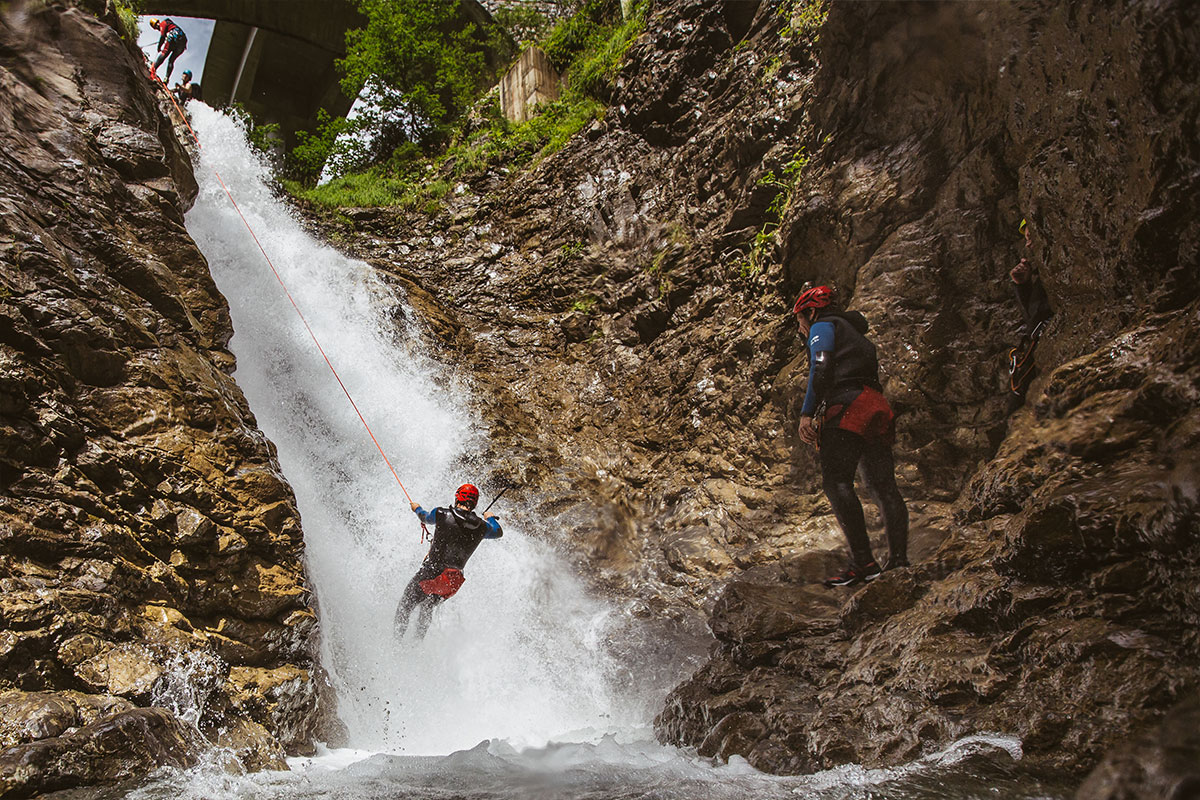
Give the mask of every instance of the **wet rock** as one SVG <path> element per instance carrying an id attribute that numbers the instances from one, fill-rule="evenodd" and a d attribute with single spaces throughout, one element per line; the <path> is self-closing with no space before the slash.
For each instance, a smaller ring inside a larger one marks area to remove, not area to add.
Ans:
<path id="1" fill-rule="evenodd" d="M 749 641 L 780 640 L 808 633 L 826 632 L 836 627 L 839 598 L 820 585 L 750 584 L 736 582 L 729 585 L 713 610 L 711 623 L 714 635 L 721 641 L 743 643 Z"/>
<path id="2" fill-rule="evenodd" d="M 310 673 L 291 667 L 265 669 L 246 667 L 235 667 L 230 670 L 227 686 L 231 707 L 272 732 L 289 752 L 304 751 L 309 752 L 321 721 L 305 713 L 314 706 L 316 689 Z"/>
<path id="3" fill-rule="evenodd" d="M 57 737 L 77 727 L 88 726 L 134 708 L 133 704 L 127 700 L 109 695 L 90 695 L 77 692 L 24 692 L 12 690 L 0 693 L 0 751 L 22 743 Z"/>
<path id="4" fill-rule="evenodd" d="M 137 708 L 118 713 L 107 719 L 84 726 L 62 735 L 15 746 L 0 752 L 0 793 L 6 797 L 21 798 L 80 785 L 114 782 L 143 775 L 161 766 L 185 768 L 195 764 L 203 747 L 200 735 L 184 725 L 164 708 Z"/>
<path id="5" fill-rule="evenodd" d="M 51 693 L 32 693 L 9 691 L 0 694 L 0 748 L 7 748 L 25 741 L 36 740 L 57 736 L 69 728 L 76 725 L 77 717 L 75 705 L 66 699 Z"/>
<path id="6" fill-rule="evenodd" d="M 275 738 L 262 725 L 245 718 L 236 718 L 229 726 L 222 727 L 215 741 L 218 746 L 232 751 L 235 758 L 246 769 L 251 771 L 270 770 L 287 770 L 287 765 L 284 752 Z"/>
<path id="7" fill-rule="evenodd" d="M 294 498 L 234 379 L 229 314 L 199 251 L 182 228 L 182 213 L 197 191 L 190 158 L 144 76 L 143 58 L 109 26 L 117 19 L 103 3 L 69 2 L 37 8 L 12 3 L 0 8 L 0 77 L 8 124 L 0 124 L 0 451 L 0 676 L 4 785 L 13 796 L 139 775 L 162 764 L 184 766 L 204 746 L 194 727 L 239 729 L 258 743 L 246 751 L 254 764 L 276 764 L 281 728 L 291 751 L 307 750 L 327 712 L 318 710 L 316 689 L 292 686 L 285 707 L 266 717 L 261 731 L 228 705 L 223 689 L 230 665 L 293 670 L 303 684 L 315 659 L 316 627 L 302 573 L 303 550 Z M 224 648 L 207 632 L 220 616 L 237 632 L 238 647 Z"/>
<path id="8" fill-rule="evenodd" d="M 75 667 L 75 674 L 83 684 L 94 690 L 102 690 L 114 695 L 145 699 L 157 680 L 163 675 L 163 670 L 147 647 L 136 644 L 124 644 L 106 650 Z"/>
<path id="9" fill-rule="evenodd" d="M 164 149 L 158 137 L 141 129 L 119 122 L 107 122 L 96 135 L 96 142 L 104 161 L 130 179 L 137 180 L 161 177 L 168 174 Z"/>
<path id="10" fill-rule="evenodd" d="M 1159 797 L 1171 800 L 1189 800 L 1200 796 L 1200 700 L 1194 697 L 1170 710 L 1159 723 L 1132 741 L 1110 751 L 1084 781 L 1075 796 L 1080 800 L 1114 800 L 1131 797 Z"/>

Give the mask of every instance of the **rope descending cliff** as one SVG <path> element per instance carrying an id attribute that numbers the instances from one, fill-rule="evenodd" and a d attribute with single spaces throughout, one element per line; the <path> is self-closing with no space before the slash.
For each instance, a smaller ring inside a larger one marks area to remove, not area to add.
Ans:
<path id="1" fill-rule="evenodd" d="M 279 284 L 345 396 L 351 405 L 392 475 L 408 501 L 412 503 L 412 498 L 364 415 L 355 401 L 316 335 L 250 223 L 246 218 L 218 170 L 214 168 L 213 173 L 248 231 Z M 159 92 L 164 96 L 187 128 L 198 149 L 202 146 L 185 113 L 163 81 L 151 69 L 149 76 Z M 420 521 L 423 542 L 430 537 L 425 521 Z"/>

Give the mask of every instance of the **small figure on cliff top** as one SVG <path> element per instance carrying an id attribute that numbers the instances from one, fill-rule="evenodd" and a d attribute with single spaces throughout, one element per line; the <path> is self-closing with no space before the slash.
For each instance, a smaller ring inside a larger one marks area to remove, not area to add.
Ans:
<path id="1" fill-rule="evenodd" d="M 892 446 L 895 431 L 894 416 L 879 384 L 876 346 L 865 337 L 869 324 L 860 312 L 839 310 L 833 288 L 821 285 L 802 291 L 793 308 L 801 331 L 806 336 L 810 359 L 810 371 L 798 427 L 799 438 L 818 449 L 824 489 L 850 548 L 850 560 L 846 570 L 825 580 L 825 586 L 848 586 L 875 579 L 882 570 L 873 557 L 862 506 L 853 486 L 856 469 L 861 468 L 867 488 L 882 514 L 890 553 L 883 569 L 907 567 L 908 512 L 895 480 Z"/>
<path id="2" fill-rule="evenodd" d="M 1053 315 L 1046 292 L 1036 269 L 1027 258 L 1022 257 L 1009 273 L 1017 302 L 1025 318 L 1021 341 L 1008 351 L 1009 373 L 1008 413 L 1012 413 L 1023 404 L 1029 387 L 1037 374 L 1034 355 L 1038 341 L 1047 322 Z M 1032 246 L 1031 231 L 1026 220 L 1022 218 L 1019 227 L 1028 249 Z"/>
<path id="3" fill-rule="evenodd" d="M 418 637 L 423 638 L 430 624 L 434 608 L 457 592 L 465 580 L 462 570 L 482 540 L 501 538 L 503 532 L 497 517 L 484 511 L 482 520 L 473 510 L 478 502 L 479 490 L 471 484 L 465 484 L 457 490 L 453 506 L 449 508 L 438 507 L 428 513 L 413 501 L 411 507 L 421 521 L 435 525 L 432 544 L 421 566 L 408 584 L 401 598 L 395 617 L 396 638 L 402 638 L 407 629 L 414 610 L 418 611 L 416 627 Z"/>
<path id="4" fill-rule="evenodd" d="M 169 81 L 176 60 L 187 48 L 187 37 L 183 30 L 169 18 L 160 20 L 153 18 L 148 21 L 153 29 L 160 31 L 160 36 L 157 46 L 159 54 L 152 68 L 152 72 L 157 76 L 157 70 L 164 60 L 169 57 L 164 81 Z"/>

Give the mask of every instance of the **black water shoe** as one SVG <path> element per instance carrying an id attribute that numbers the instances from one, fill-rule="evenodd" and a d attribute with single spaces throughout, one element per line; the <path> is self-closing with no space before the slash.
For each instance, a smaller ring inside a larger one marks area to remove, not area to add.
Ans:
<path id="1" fill-rule="evenodd" d="M 823 585 L 830 587 L 850 586 L 874 580 L 881 574 L 881 570 L 876 561 L 872 560 L 862 567 L 852 564 L 842 572 L 825 580 Z"/>

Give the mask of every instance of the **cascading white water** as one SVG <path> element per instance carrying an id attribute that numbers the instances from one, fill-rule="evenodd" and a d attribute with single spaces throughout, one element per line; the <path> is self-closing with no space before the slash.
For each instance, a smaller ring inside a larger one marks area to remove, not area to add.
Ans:
<path id="1" fill-rule="evenodd" d="M 477 482 L 487 467 L 472 456 L 487 433 L 467 408 L 467 391 L 461 375 L 430 357 L 417 326 L 396 323 L 405 301 L 363 262 L 348 259 L 311 238 L 266 187 L 264 169 L 231 119 L 193 103 L 193 124 L 204 146 L 196 173 L 201 191 L 186 221 L 231 309 L 236 334 L 231 345 L 239 361 L 236 376 L 262 428 L 278 448 L 280 464 L 296 492 L 305 533 L 307 564 L 319 604 L 324 662 L 337 688 L 339 710 L 356 748 L 409 753 L 446 753 L 496 736 L 517 744 L 540 744 L 569 730 L 644 725 L 649 707 L 636 694 L 617 691 L 615 665 L 606 653 L 605 637 L 614 615 L 611 609 L 588 597 L 551 549 L 510 522 L 501 540 L 485 540 L 467 567 L 465 588 L 437 610 L 430 633 L 423 642 L 393 638 L 393 618 L 399 595 L 425 554 L 418 523 L 402 492 L 215 175 L 218 171 L 413 498 L 427 508 L 452 503 L 454 489 L 462 482 Z M 504 522 L 504 499 L 496 507 Z"/>

